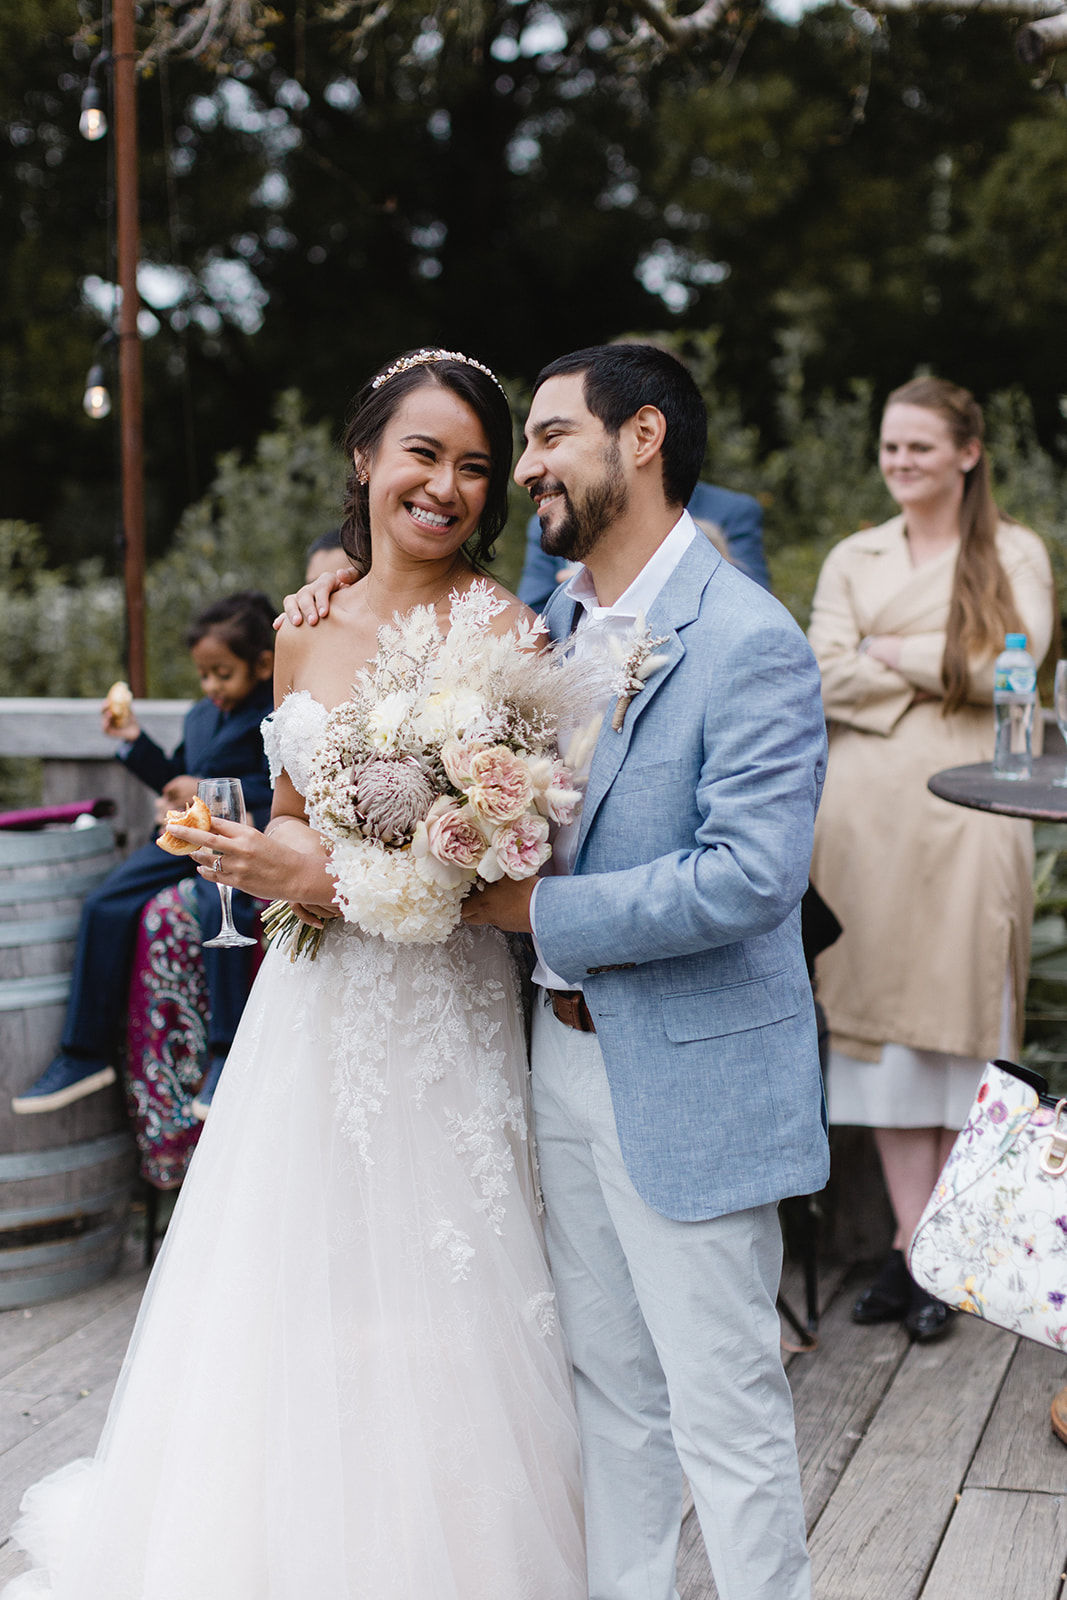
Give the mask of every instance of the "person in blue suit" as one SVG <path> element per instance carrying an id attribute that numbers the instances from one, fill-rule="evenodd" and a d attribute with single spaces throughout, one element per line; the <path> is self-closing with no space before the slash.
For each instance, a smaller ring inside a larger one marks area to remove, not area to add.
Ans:
<path id="1" fill-rule="evenodd" d="M 688 502 L 687 510 L 696 521 L 721 529 L 731 562 L 764 588 L 770 591 L 771 583 L 763 552 L 763 513 L 759 502 L 752 496 L 698 481 Z M 568 565 L 542 548 L 540 518 L 535 514 L 528 520 L 523 570 L 517 590 L 519 598 L 535 611 L 542 611 L 560 583 L 572 574 Z"/>
<path id="2" fill-rule="evenodd" d="M 648 345 L 622 344 L 581 350 L 544 368 L 537 381 L 516 478 L 537 504 L 544 546 L 554 561 L 584 563 L 545 610 L 549 631 L 581 653 L 615 647 L 630 661 L 630 690 L 604 707 L 579 819 L 557 836 L 550 877 L 491 885 L 465 900 L 464 920 L 532 934 L 537 960 L 532 1049 L 533 1099 L 550 1263 L 576 1378 L 591 1600 L 671 1600 L 685 1477 L 691 1486 L 720 1600 L 810 1600 L 810 1575 L 789 1389 L 782 1366 L 776 1301 L 782 1253 L 776 1201 L 822 1188 L 829 1168 L 814 1008 L 801 939 L 801 911 L 827 751 L 818 668 L 800 629 L 780 604 L 723 559 L 685 511 L 705 452 L 707 414 L 692 378 L 675 358 Z"/>
<path id="3" fill-rule="evenodd" d="M 105 717 L 105 732 L 121 741 L 117 757 L 173 808 L 184 808 L 195 793 L 199 778 L 228 776 L 240 778 L 249 815 L 262 827 L 269 815 L 272 788 L 259 725 L 273 708 L 274 606 L 266 595 L 246 590 L 214 603 L 198 616 L 185 636 L 205 695 L 185 717 L 182 743 L 170 758 L 130 717 L 115 726 Z M 60 1051 L 42 1075 L 11 1103 L 16 1114 L 55 1111 L 112 1083 L 126 1003 L 136 931 L 143 907 L 158 891 L 185 878 L 195 878 L 198 917 L 203 940 L 216 935 L 222 923 L 217 887 L 199 876 L 191 857 L 170 855 L 151 842 L 129 855 L 85 901 L 79 928 L 70 995 Z M 205 1114 L 239 1021 L 250 983 L 249 950 L 203 949 L 210 1008 L 209 1065 L 195 1105 Z M 250 932 L 256 910 L 249 897 L 238 894 L 234 902 L 235 919 L 243 932 Z"/>

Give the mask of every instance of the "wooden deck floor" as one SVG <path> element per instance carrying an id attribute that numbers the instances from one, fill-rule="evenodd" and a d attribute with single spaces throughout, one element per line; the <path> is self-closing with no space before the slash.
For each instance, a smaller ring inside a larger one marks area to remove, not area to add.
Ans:
<path id="1" fill-rule="evenodd" d="M 1067 1600 L 1067 1449 L 1051 1435 L 1047 1411 L 1053 1392 L 1067 1380 L 1067 1363 L 1056 1353 L 961 1316 L 947 1338 L 927 1347 L 911 1347 L 899 1327 L 858 1328 L 847 1319 L 856 1277 L 825 1270 L 823 1317 L 818 1351 L 789 1359 L 818 1600 Z M 0 1528 L 6 1536 L 25 1485 L 54 1467 L 94 1447 L 146 1278 L 132 1246 L 124 1271 L 105 1285 L 47 1307 L 0 1314 Z M 680 1600 L 712 1600 L 715 1594 L 695 1519 L 687 1515 L 679 1561 Z M 0 1545 L 0 1582 L 23 1570 L 22 1558 L 5 1537 Z"/>

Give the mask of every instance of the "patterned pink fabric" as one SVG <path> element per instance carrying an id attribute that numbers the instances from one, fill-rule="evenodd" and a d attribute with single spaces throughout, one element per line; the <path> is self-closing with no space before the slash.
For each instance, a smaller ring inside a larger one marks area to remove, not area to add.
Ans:
<path id="1" fill-rule="evenodd" d="M 194 880 L 186 879 L 159 892 L 144 906 L 136 939 L 129 998 L 126 1083 L 127 1105 L 139 1150 L 141 1175 L 156 1188 L 168 1189 L 180 1186 L 203 1124 L 192 1115 L 191 1104 L 207 1064 L 208 997 L 200 946 L 200 932 L 196 914 Z"/>

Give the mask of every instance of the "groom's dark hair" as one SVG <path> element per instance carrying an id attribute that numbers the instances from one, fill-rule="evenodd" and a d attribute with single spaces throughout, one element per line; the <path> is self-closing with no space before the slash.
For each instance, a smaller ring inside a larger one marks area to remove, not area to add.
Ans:
<path id="1" fill-rule="evenodd" d="M 552 377 L 584 374 L 584 400 L 589 411 L 598 418 L 609 433 L 617 436 L 623 424 L 645 405 L 655 406 L 665 417 L 666 429 L 661 455 L 665 497 L 670 504 L 687 505 L 699 478 L 707 445 L 707 416 L 704 401 L 690 373 L 677 358 L 657 346 L 641 343 L 619 343 L 580 349 L 547 364 L 537 376 L 534 391 Z"/>

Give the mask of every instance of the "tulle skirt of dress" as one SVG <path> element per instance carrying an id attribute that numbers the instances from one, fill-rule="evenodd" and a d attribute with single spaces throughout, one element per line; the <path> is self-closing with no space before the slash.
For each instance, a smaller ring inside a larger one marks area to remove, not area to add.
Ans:
<path id="1" fill-rule="evenodd" d="M 580 1600 L 585 1594 L 577 1440 L 567 1366 L 545 1263 L 526 1128 L 525 1053 L 506 943 L 490 930 L 460 930 L 445 946 L 393 946 L 338 924 L 313 963 L 272 950 L 261 970 L 136 1324 L 97 1456 L 59 1472 L 28 1491 L 16 1535 L 39 1566 L 6 1588 L 3 1600 L 413 1600 Z"/>

